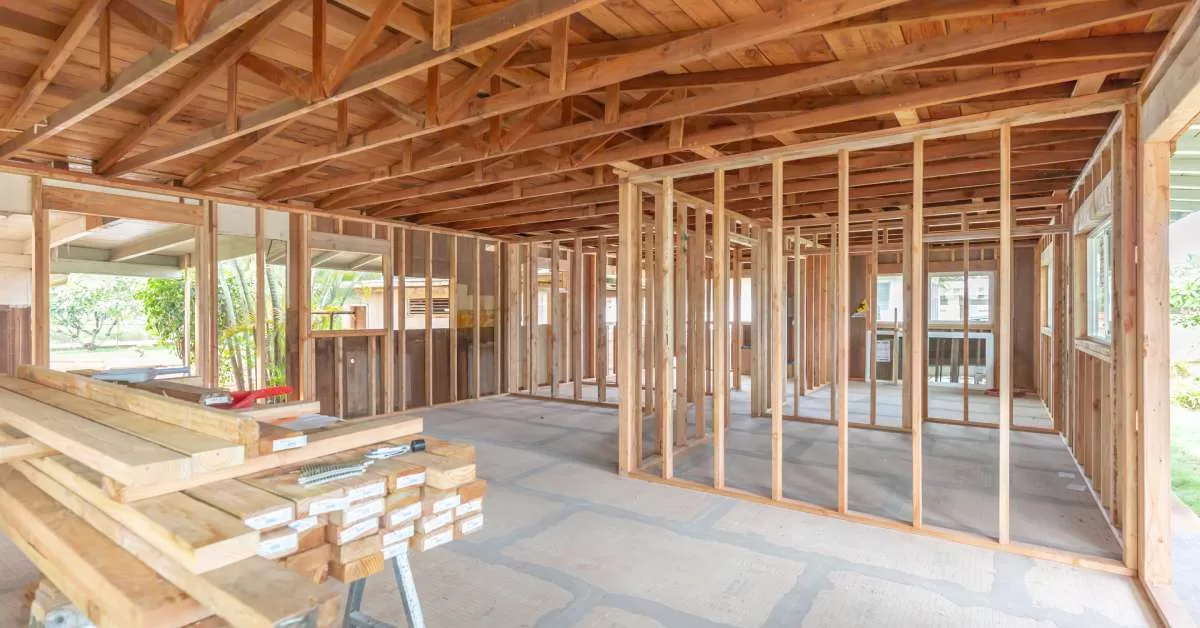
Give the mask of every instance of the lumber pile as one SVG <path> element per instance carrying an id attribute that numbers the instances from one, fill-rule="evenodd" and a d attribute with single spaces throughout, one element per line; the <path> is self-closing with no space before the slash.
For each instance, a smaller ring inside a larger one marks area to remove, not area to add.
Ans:
<path id="1" fill-rule="evenodd" d="M 222 626 L 332 625 L 338 618 L 341 589 L 324 581 L 331 576 L 345 581 L 381 571 L 385 559 L 411 546 L 422 551 L 479 528 L 485 483 L 475 478 L 474 451 L 471 446 L 428 439 L 427 451 L 373 461 L 362 474 L 315 486 L 300 486 L 297 472 L 306 464 L 324 465 L 359 461 L 374 448 L 405 443 L 420 435 L 422 421 L 412 416 L 385 416 L 346 422 L 304 433 L 303 446 L 270 452 L 261 447 L 262 425 L 252 417 L 131 388 L 40 368 L 20 367 L 17 376 L 0 379 L 0 529 L 78 609 L 98 625 L 170 627 L 191 625 Z"/>

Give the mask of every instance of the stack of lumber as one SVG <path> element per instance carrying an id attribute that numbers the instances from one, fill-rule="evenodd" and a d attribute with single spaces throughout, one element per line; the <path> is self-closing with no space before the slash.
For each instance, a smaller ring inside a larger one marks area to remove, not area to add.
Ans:
<path id="1" fill-rule="evenodd" d="M 266 488 L 267 480 L 304 463 L 324 464 L 353 457 L 374 445 L 410 439 L 422 431 L 419 417 L 387 416 L 348 422 L 306 433 L 303 447 L 261 454 L 260 425 L 256 419 L 122 386 L 40 368 L 19 367 L 17 377 L 0 377 L 0 463 L 0 515 L 0 529 L 78 609 L 83 609 L 96 625 L 169 627 L 189 625 L 204 620 L 206 626 L 328 625 L 337 620 L 340 590 L 280 563 L 318 545 L 329 545 L 330 526 L 345 527 L 351 506 L 358 508 L 371 491 L 353 492 L 347 481 L 343 503 L 313 518 L 313 500 L 294 494 L 295 480 Z M 435 475 L 456 470 L 456 459 L 427 452 Z M 399 462 L 371 467 L 399 476 Z M 383 494 L 390 498 L 398 480 L 389 482 Z M 446 443 L 440 451 L 470 451 Z"/>

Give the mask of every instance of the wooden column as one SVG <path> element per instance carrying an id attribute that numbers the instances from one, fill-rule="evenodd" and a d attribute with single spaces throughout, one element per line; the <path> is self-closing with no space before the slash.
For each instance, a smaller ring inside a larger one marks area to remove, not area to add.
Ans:
<path id="1" fill-rule="evenodd" d="M 1136 401 L 1141 410 L 1140 451 L 1141 516 L 1139 549 L 1140 575 L 1147 583 L 1154 585 L 1170 583 L 1172 573 L 1171 560 L 1170 396 L 1170 346 L 1168 232 L 1170 207 L 1169 186 L 1170 144 L 1165 141 L 1142 144 L 1141 207 L 1138 237 L 1139 263 L 1137 267 L 1137 289 L 1140 296 L 1136 328 L 1141 340 L 1140 379 L 1139 395 Z"/>
<path id="2" fill-rule="evenodd" d="M 570 354 L 572 362 L 573 386 L 573 398 L 579 401 L 582 397 L 582 387 L 584 375 L 583 366 L 583 341 L 584 335 L 583 294 L 583 259 L 582 238 L 576 237 L 573 243 L 573 249 L 571 287 L 571 321 L 572 339 Z"/>
<path id="3" fill-rule="evenodd" d="M 602 402 L 607 402 L 608 352 L 607 323 L 606 319 L 607 301 L 608 236 L 600 235 L 597 240 L 595 298 L 594 365 L 597 387 L 597 399 Z"/>
<path id="4" fill-rule="evenodd" d="M 726 405 L 729 373 L 728 314 L 727 294 L 728 288 L 728 249 L 727 224 L 725 214 L 725 171 L 718 169 L 714 171 L 713 212 L 713 338 L 713 479 L 715 488 L 725 488 L 725 426 L 728 420 Z"/>
<path id="5" fill-rule="evenodd" d="M 266 252 L 267 244 L 265 230 L 265 209 L 261 207 L 256 207 L 255 212 L 255 320 L 254 338 L 256 358 L 255 362 L 256 386 L 260 388 L 267 386 L 266 303 L 265 305 L 266 293 L 265 287 L 266 281 Z"/>
<path id="6" fill-rule="evenodd" d="M 674 247 L 672 252 L 674 265 L 671 286 L 665 286 L 667 299 L 674 298 L 671 314 L 674 364 L 667 363 L 668 367 L 676 370 L 673 378 L 675 399 L 673 413 L 675 424 L 673 431 L 675 445 L 684 445 L 687 439 L 687 418 L 689 395 L 691 346 L 688 332 L 689 314 L 689 278 L 688 265 L 690 244 L 688 240 L 688 208 L 685 202 L 676 201 L 668 210 L 674 212 L 674 224 L 673 245 L 669 239 L 667 244 Z M 672 394 L 672 388 L 664 388 L 664 394 Z"/>
<path id="7" fill-rule="evenodd" d="M 537 244 L 530 243 L 523 245 L 525 257 L 525 282 L 524 303 L 525 315 L 524 348 L 522 356 L 526 387 L 525 392 L 531 395 L 536 394 L 537 388 L 535 341 L 535 331 L 538 324 L 538 312 L 537 301 L 538 291 L 536 270 L 537 266 Z"/>
<path id="8" fill-rule="evenodd" d="M 395 405 L 395 378 L 394 374 L 395 360 L 395 296 L 394 269 L 395 232 L 391 227 L 383 227 L 386 231 L 387 249 L 381 260 L 381 268 L 383 272 L 383 301 L 384 335 L 382 341 L 381 377 L 383 382 L 382 401 L 383 412 L 388 413 L 393 412 Z M 376 377 L 372 372 L 371 377 Z"/>
<path id="9" fill-rule="evenodd" d="M 867 273 L 866 290 L 868 305 L 866 313 L 867 339 L 867 347 L 864 353 L 867 366 L 867 376 L 869 380 L 869 423 L 873 425 L 877 423 L 877 364 L 876 355 L 877 333 L 877 287 L 878 265 L 878 222 L 873 220 L 871 234 L 871 247 L 867 264 Z"/>
<path id="10" fill-rule="evenodd" d="M 640 368 L 637 357 L 640 301 L 641 246 L 642 230 L 640 193 L 635 185 L 623 179 L 619 182 L 619 236 L 617 252 L 618 260 L 618 316 L 617 329 L 620 335 L 617 343 L 618 399 L 618 470 L 623 476 L 635 471 L 639 462 L 636 445 L 643 439 L 637 428 L 642 411 L 640 395 Z"/>
<path id="11" fill-rule="evenodd" d="M 657 310 L 653 340 L 657 349 L 656 382 L 660 437 L 662 445 L 661 472 L 663 478 L 673 478 L 673 444 L 676 436 L 673 422 L 675 398 L 673 393 L 675 384 L 675 321 L 673 288 L 675 283 L 674 268 L 675 245 L 674 210 L 675 206 L 673 180 L 668 178 L 663 180 L 660 193 L 656 194 L 655 210 L 656 262 L 655 275 Z"/>
<path id="12" fill-rule="evenodd" d="M 504 254 L 505 279 L 504 300 L 502 308 L 505 312 L 504 325 L 504 349 L 505 381 L 503 391 L 516 394 L 520 388 L 520 378 L 523 372 L 523 355 L 520 330 L 521 294 L 520 254 L 522 245 L 514 243 L 497 244 L 503 248 Z"/>
<path id="13" fill-rule="evenodd" d="M 734 247 L 732 251 L 732 292 L 733 308 L 732 315 L 733 319 L 730 343 L 730 360 L 732 364 L 732 389 L 742 391 L 742 368 L 740 355 L 743 339 L 743 328 L 741 310 L 743 273 L 742 260 L 742 247 Z"/>
<path id="14" fill-rule="evenodd" d="M 801 241 L 800 230 L 797 226 L 793 231 L 793 310 L 792 338 L 793 366 L 793 417 L 800 417 L 800 399 L 806 394 L 806 363 L 805 354 L 806 348 L 805 283 L 807 259 L 801 255 Z"/>
<path id="15" fill-rule="evenodd" d="M 1010 433 L 1012 417 L 1013 384 L 1012 379 L 1013 350 L 1012 323 L 1013 302 L 1012 269 L 1013 261 L 1011 183 L 1011 127 L 1006 124 L 1000 130 L 1000 237 L 998 257 L 998 274 L 999 288 L 997 330 L 997 344 L 1000 364 L 998 377 L 999 395 L 999 463 L 998 476 L 999 510 L 998 541 L 1003 544 L 1009 543 L 1010 537 Z"/>
<path id="16" fill-rule="evenodd" d="M 697 206 L 695 210 L 695 223 L 694 234 L 688 241 L 690 272 L 691 277 L 688 283 L 689 320 L 691 335 L 690 344 L 690 396 L 693 404 L 694 424 L 694 436 L 699 439 L 706 435 L 706 384 L 707 352 L 705 347 L 706 331 L 705 300 L 706 288 L 705 273 L 707 237 L 706 228 L 707 218 L 705 208 Z"/>
<path id="17" fill-rule="evenodd" d="M 1117 422 L 1118 448 L 1119 452 L 1117 474 L 1120 484 L 1116 489 L 1116 500 L 1119 505 L 1124 564 L 1128 567 L 1137 568 L 1138 517 L 1131 516 L 1136 509 L 1138 480 L 1136 406 L 1138 375 L 1137 303 L 1138 299 L 1136 238 L 1138 225 L 1137 211 L 1138 191 L 1137 181 L 1139 118 L 1138 105 L 1131 103 L 1124 108 L 1119 142 L 1114 151 L 1115 160 L 1113 165 L 1115 192 L 1113 227 L 1114 298 L 1113 335 L 1114 416 Z"/>
<path id="18" fill-rule="evenodd" d="M 783 353 L 783 260 L 783 161 L 777 159 L 772 164 L 772 211 L 769 253 L 769 286 L 768 290 L 769 332 L 768 342 L 770 361 L 764 370 L 769 382 L 771 426 L 772 476 L 772 499 L 778 500 L 783 498 L 783 463 L 782 459 L 784 366 Z"/>
<path id="19" fill-rule="evenodd" d="M 32 361 L 36 366 L 48 367 L 50 363 L 50 288 L 49 284 L 51 260 L 49 210 L 44 207 L 41 177 L 35 176 L 31 178 L 31 214 L 33 234 L 32 269 Z"/>
<path id="20" fill-rule="evenodd" d="M 198 281 L 197 288 L 198 316 L 201 332 L 198 338 L 199 360 L 199 371 L 205 386 L 216 386 L 219 378 L 219 363 L 217 309 L 217 210 L 216 203 L 212 201 L 204 201 L 204 222 L 200 229 L 198 241 L 200 262 L 197 275 Z"/>
<path id="21" fill-rule="evenodd" d="M 560 374 L 558 337 L 561 328 L 558 319 L 559 308 L 558 303 L 560 287 L 560 257 L 561 251 L 558 240 L 553 240 L 549 242 L 550 250 L 550 292 L 548 300 L 548 326 L 547 330 L 548 352 L 548 367 L 550 390 L 549 397 L 557 397 Z"/>
<path id="22" fill-rule="evenodd" d="M 309 230 L 309 215 L 305 213 L 294 213 L 289 216 L 289 227 L 288 302 L 286 324 L 288 329 L 287 338 L 287 379 L 293 390 L 293 397 L 297 399 L 312 399 L 308 382 L 312 367 L 308 359 L 307 350 L 310 344 L 311 320 L 311 305 L 310 258 L 308 238 Z M 197 267 L 197 280 L 199 280 L 199 271 Z"/>
<path id="23" fill-rule="evenodd" d="M 433 232 L 429 230 L 426 234 L 427 240 L 426 244 L 425 293 L 426 304 L 425 311 L 425 389 L 425 405 L 430 406 L 434 405 L 433 390 L 433 315 L 433 296 L 432 283 L 434 248 L 433 243 Z"/>
<path id="24" fill-rule="evenodd" d="M 838 512 L 848 513 L 848 430 L 849 338 L 851 298 L 850 294 L 849 193 L 849 151 L 843 149 L 838 152 L 838 215 L 836 265 L 836 304 L 834 318 L 835 387 L 837 395 L 834 417 L 837 424 L 838 446 Z"/>
<path id="25" fill-rule="evenodd" d="M 406 243 L 407 237 L 407 231 L 397 226 L 394 230 L 393 255 L 393 263 L 395 275 L 399 278 L 398 289 L 399 297 L 397 323 L 397 343 L 395 353 L 398 357 L 396 368 L 396 380 L 397 384 L 394 396 L 394 407 L 396 411 L 404 411 L 408 405 L 407 340 L 407 316 L 408 312 Z"/>
<path id="26" fill-rule="evenodd" d="M 917 138 L 913 144 L 913 187 L 912 210 L 906 237 L 908 245 L 904 253 L 907 273 L 905 281 L 908 310 L 907 315 L 908 323 L 906 332 L 907 366 L 905 378 L 905 406 L 911 427 L 912 451 L 912 519 L 914 528 L 923 528 L 923 446 L 924 390 L 926 384 L 924 314 L 925 297 L 924 246 L 923 240 L 924 228 L 924 138 Z"/>

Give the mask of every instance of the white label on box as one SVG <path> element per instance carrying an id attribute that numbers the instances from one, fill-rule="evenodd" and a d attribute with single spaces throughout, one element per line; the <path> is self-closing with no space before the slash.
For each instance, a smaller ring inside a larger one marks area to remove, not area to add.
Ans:
<path id="1" fill-rule="evenodd" d="M 386 561 L 402 554 L 407 554 L 408 546 L 408 542 L 400 542 L 389 546 L 385 546 L 382 551 L 383 557 Z"/>
<path id="2" fill-rule="evenodd" d="M 478 498 L 461 504 L 454 509 L 455 517 L 460 518 L 471 514 L 480 512 L 482 507 L 482 498 Z"/>
<path id="3" fill-rule="evenodd" d="M 349 500 L 345 497 L 337 497 L 335 498 L 328 498 L 314 501 L 310 503 L 308 513 L 310 515 L 314 515 L 323 514 L 336 511 L 345 510 L 349 504 Z"/>
<path id="4" fill-rule="evenodd" d="M 290 528 L 300 533 L 307 531 L 318 526 L 320 519 L 316 516 L 310 516 L 303 519 L 300 519 L 289 524 Z"/>
<path id="5" fill-rule="evenodd" d="M 379 526 L 379 522 L 377 518 L 364 520 L 349 527 L 343 528 L 338 535 L 338 544 L 341 545 L 376 532 Z"/>
<path id="6" fill-rule="evenodd" d="M 284 535 L 275 537 L 261 542 L 258 549 L 258 555 L 265 558 L 274 559 L 296 551 L 298 548 L 298 534 L 294 532 L 290 532 Z"/>
<path id="7" fill-rule="evenodd" d="M 419 519 L 416 525 L 418 531 L 422 533 L 426 533 L 450 524 L 453 522 L 453 512 L 449 511 L 439 515 L 433 516 L 427 516 Z"/>
<path id="8" fill-rule="evenodd" d="M 383 497 L 386 493 L 386 482 L 381 481 L 349 490 L 347 494 L 349 500 L 353 502 L 376 497 Z"/>
<path id="9" fill-rule="evenodd" d="M 272 452 L 279 452 L 304 447 L 307 443 L 307 436 L 303 434 L 295 436 L 272 441 Z"/>
<path id="10" fill-rule="evenodd" d="M 432 535 L 425 536 L 422 540 L 420 548 L 423 552 L 433 548 L 446 543 L 452 540 L 454 535 L 453 527 L 449 527 Z"/>
<path id="11" fill-rule="evenodd" d="M 351 507 L 344 511 L 343 518 L 343 524 L 349 524 L 371 517 L 377 517 L 383 514 L 385 503 L 383 499 L 375 499 L 375 500 Z"/>
<path id="12" fill-rule="evenodd" d="M 453 509 L 461 503 L 461 496 L 455 494 L 450 496 L 441 498 L 432 502 L 432 512 L 436 514 Z"/>
<path id="13" fill-rule="evenodd" d="M 415 535 L 415 526 L 410 524 L 410 525 L 383 533 L 382 538 L 382 544 L 385 546 L 404 541 Z"/>
<path id="14" fill-rule="evenodd" d="M 469 534 L 474 532 L 481 528 L 483 524 L 483 515 L 480 514 L 464 520 L 459 523 L 459 529 L 462 534 Z"/>
<path id="15" fill-rule="evenodd" d="M 293 517 L 294 509 L 290 505 L 265 513 L 250 517 L 244 520 L 245 525 L 255 530 L 264 530 L 282 525 L 290 521 Z"/>
<path id="16" fill-rule="evenodd" d="M 422 511 L 422 504 L 419 502 L 393 510 L 387 516 L 387 523 L 388 527 L 392 527 L 406 521 L 413 520 L 419 517 Z"/>
<path id="17" fill-rule="evenodd" d="M 407 475 L 397 476 L 394 488 L 399 489 L 423 485 L 426 479 L 426 474 L 423 470 L 422 472 Z"/>

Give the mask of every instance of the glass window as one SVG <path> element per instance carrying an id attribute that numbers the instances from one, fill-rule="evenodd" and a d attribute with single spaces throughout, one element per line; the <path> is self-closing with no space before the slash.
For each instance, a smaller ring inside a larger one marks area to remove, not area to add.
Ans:
<path id="1" fill-rule="evenodd" d="M 1107 223 L 1092 232 L 1087 241 L 1087 295 L 1088 335 L 1096 339 L 1111 340 L 1113 301 L 1113 275 L 1111 223 Z"/>
<path id="2" fill-rule="evenodd" d="M 876 288 L 876 321 L 883 323 L 902 322 L 904 318 L 903 295 L 903 276 L 898 274 L 882 275 L 877 277 Z"/>
<path id="3" fill-rule="evenodd" d="M 929 276 L 929 321 L 935 323 L 962 323 L 962 316 L 964 292 L 968 302 L 968 315 L 971 323 L 986 323 L 990 321 L 991 307 L 991 273 L 970 273 L 965 292 L 962 273 L 934 273 Z"/>

